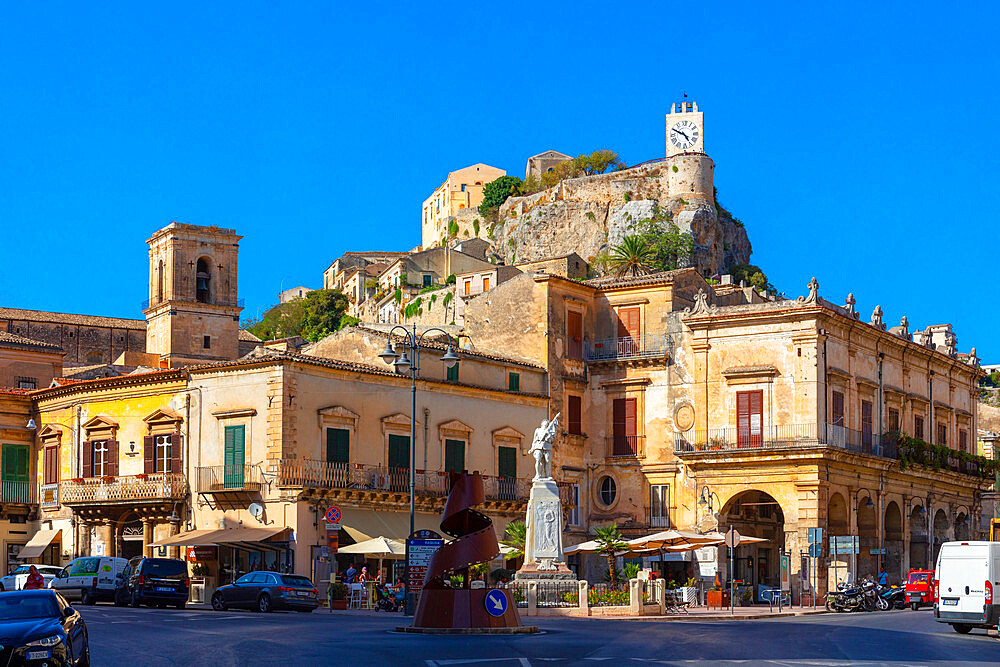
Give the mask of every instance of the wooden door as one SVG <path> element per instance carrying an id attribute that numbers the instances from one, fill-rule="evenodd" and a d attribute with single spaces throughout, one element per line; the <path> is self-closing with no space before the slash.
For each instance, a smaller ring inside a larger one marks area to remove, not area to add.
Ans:
<path id="1" fill-rule="evenodd" d="M 636 398 L 622 398 L 613 400 L 613 433 L 612 456 L 633 456 L 637 455 L 636 410 Z"/>
<path id="2" fill-rule="evenodd" d="M 619 356 L 632 356 L 636 354 L 639 348 L 640 338 L 640 307 L 629 307 L 618 309 L 618 352 Z"/>
<path id="3" fill-rule="evenodd" d="M 737 392 L 737 447 L 759 447 L 763 445 L 762 416 L 762 390 L 754 390 Z"/>

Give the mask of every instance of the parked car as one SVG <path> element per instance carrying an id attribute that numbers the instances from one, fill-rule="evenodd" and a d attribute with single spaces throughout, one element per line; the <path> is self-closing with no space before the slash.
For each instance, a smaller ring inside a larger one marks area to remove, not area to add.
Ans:
<path id="1" fill-rule="evenodd" d="M 67 599 L 78 600 L 87 605 L 93 604 L 100 600 L 113 600 L 116 590 L 120 586 L 122 574 L 128 561 L 122 558 L 90 556 L 74 559 L 54 577 L 49 587 L 58 592 Z"/>
<path id="2" fill-rule="evenodd" d="M 1000 543 L 984 541 L 946 542 L 941 545 L 935 572 L 934 591 L 935 600 L 934 617 L 938 622 L 950 624 L 957 633 L 968 634 L 973 628 L 989 629 L 995 627 L 1000 619 L 1000 604 L 994 601 L 994 582 L 1000 582 Z"/>
<path id="3" fill-rule="evenodd" d="M 124 571 L 121 585 L 116 592 L 114 600 L 117 606 L 129 605 L 135 607 L 145 604 L 162 608 L 171 605 L 179 609 L 184 609 L 189 593 L 189 580 L 187 564 L 184 560 L 168 558 L 153 558 L 140 556 L 130 560 Z"/>
<path id="4" fill-rule="evenodd" d="M 87 627 L 82 617 L 61 595 L 51 590 L 30 590 L 6 593 L 0 597 L 0 636 L 3 640 L 0 650 L 0 663 L 7 665 L 21 665 L 25 664 L 85 666 L 90 664 L 90 654 Z"/>
<path id="5" fill-rule="evenodd" d="M 18 567 L 6 576 L 0 578 L 0 591 L 15 591 L 23 589 L 29 573 L 30 564 L 26 564 Z M 41 565 L 35 565 L 38 571 L 43 577 L 46 588 L 50 587 L 52 581 L 63 568 L 61 566 Z"/>
<path id="6" fill-rule="evenodd" d="M 257 571 L 242 576 L 235 582 L 217 589 L 211 599 L 213 610 L 222 611 L 232 607 L 242 607 L 267 612 L 278 609 L 287 609 L 309 613 L 318 606 L 318 591 L 306 576 L 265 571 Z"/>
<path id="7" fill-rule="evenodd" d="M 933 594 L 932 589 L 934 572 L 931 570 L 910 570 L 905 585 L 906 602 L 915 612 L 923 605 L 933 605 Z"/>

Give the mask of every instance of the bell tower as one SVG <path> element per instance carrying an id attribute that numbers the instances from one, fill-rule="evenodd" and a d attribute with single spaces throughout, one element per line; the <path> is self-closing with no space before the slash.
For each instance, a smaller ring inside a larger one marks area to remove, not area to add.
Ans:
<path id="1" fill-rule="evenodd" d="M 243 304 L 237 298 L 237 262 L 239 237 L 234 230 L 210 226 L 199 226 L 173 222 L 148 238 L 150 265 L 148 302 L 144 311 L 147 320 L 146 352 L 160 355 L 161 366 L 174 367 L 214 361 L 237 359 L 238 354 L 239 318 Z"/>
<path id="2" fill-rule="evenodd" d="M 699 111 L 696 102 L 685 100 L 681 102 L 672 104 L 670 111 L 666 116 L 666 158 L 681 153 L 705 153 L 704 142 L 704 126 L 703 113 Z"/>

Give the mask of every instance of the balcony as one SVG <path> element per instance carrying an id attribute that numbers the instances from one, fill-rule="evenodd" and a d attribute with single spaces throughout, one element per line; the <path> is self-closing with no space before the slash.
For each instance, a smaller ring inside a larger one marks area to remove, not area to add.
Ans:
<path id="1" fill-rule="evenodd" d="M 199 493 L 246 493 L 259 492 L 266 486 L 259 466 L 252 464 L 242 464 L 238 465 L 225 465 L 197 467 L 196 472 L 198 483 L 197 488 Z"/>
<path id="2" fill-rule="evenodd" d="M 774 425 L 763 428 L 756 432 L 732 427 L 674 434 L 674 449 L 676 453 L 723 450 L 756 450 L 824 444 L 858 453 L 893 459 L 897 458 L 895 439 L 875 433 L 859 431 L 833 425 L 804 424 Z"/>
<path id="3" fill-rule="evenodd" d="M 606 438 L 607 446 L 607 456 L 610 458 L 636 458 L 645 456 L 645 435 L 615 435 Z"/>
<path id="4" fill-rule="evenodd" d="M 185 475 L 177 473 L 154 473 L 129 476 L 86 478 L 61 482 L 58 491 L 59 498 L 64 505 L 101 504 L 113 504 L 140 501 L 181 501 L 187 496 L 187 480 Z"/>
<path id="5" fill-rule="evenodd" d="M 588 341 L 586 347 L 586 358 L 588 362 L 623 361 L 662 358 L 668 355 L 668 337 L 665 332 L 620 338 L 610 338 Z"/>
<path id="6" fill-rule="evenodd" d="M 36 502 L 34 491 L 34 484 L 28 481 L 16 481 L 4 480 L 0 482 L 0 502 L 4 503 L 21 504 L 32 504 Z"/>

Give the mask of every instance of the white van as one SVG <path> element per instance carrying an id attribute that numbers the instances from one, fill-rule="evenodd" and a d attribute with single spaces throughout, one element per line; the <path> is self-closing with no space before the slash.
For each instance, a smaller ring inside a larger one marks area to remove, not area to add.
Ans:
<path id="1" fill-rule="evenodd" d="M 101 557 L 79 557 L 70 562 L 52 581 L 49 587 L 71 600 L 79 600 L 84 604 L 93 604 L 99 600 L 113 600 L 116 589 L 122 585 L 122 574 L 129 561 L 123 558 Z"/>
<path id="2" fill-rule="evenodd" d="M 966 542 L 949 542 L 942 544 L 936 566 L 934 588 L 935 593 L 934 616 L 938 622 L 951 624 L 956 632 L 964 634 L 975 628 L 994 628 L 1000 618 L 1000 601 L 994 601 L 994 589 L 1000 596 L 1000 542 L 970 541 Z"/>

